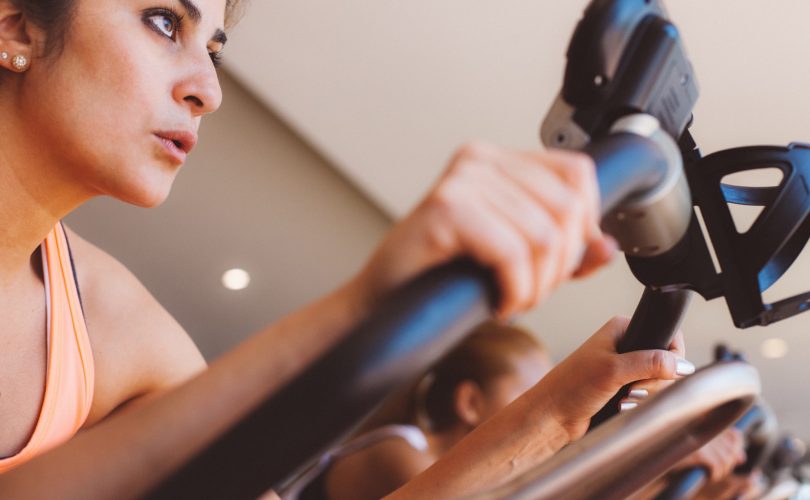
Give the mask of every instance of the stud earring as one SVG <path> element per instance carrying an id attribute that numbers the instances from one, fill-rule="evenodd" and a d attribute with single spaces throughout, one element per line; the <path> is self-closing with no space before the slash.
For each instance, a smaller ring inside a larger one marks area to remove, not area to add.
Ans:
<path id="1" fill-rule="evenodd" d="M 25 71 L 28 66 L 28 59 L 23 55 L 15 55 L 12 60 L 12 65 L 16 70 L 21 71 Z"/>
<path id="2" fill-rule="evenodd" d="M 0 60 L 4 61 L 8 60 L 9 55 L 8 52 L 4 51 L 0 52 Z"/>

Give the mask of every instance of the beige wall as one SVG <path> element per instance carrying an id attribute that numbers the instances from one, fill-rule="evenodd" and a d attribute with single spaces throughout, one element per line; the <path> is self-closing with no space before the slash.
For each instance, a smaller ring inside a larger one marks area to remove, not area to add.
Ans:
<path id="1" fill-rule="evenodd" d="M 222 80 L 225 101 L 220 111 L 204 120 L 199 144 L 177 180 L 169 200 L 159 208 L 148 210 L 132 207 L 110 199 L 96 199 L 69 217 L 68 223 L 82 235 L 110 252 L 128 266 L 191 334 L 209 360 L 266 323 L 323 294 L 351 275 L 360 265 L 389 224 L 387 218 L 292 133 L 289 129 L 226 74 Z M 230 267 L 243 267 L 252 273 L 251 287 L 237 292 L 227 290 L 219 283 L 222 273 Z"/>

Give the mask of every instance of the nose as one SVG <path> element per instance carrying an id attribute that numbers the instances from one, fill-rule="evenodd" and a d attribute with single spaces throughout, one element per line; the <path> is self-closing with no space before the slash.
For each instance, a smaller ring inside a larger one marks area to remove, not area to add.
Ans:
<path id="1" fill-rule="evenodd" d="M 189 108 L 195 118 L 215 111 L 220 107 L 222 100 L 222 92 L 216 71 L 206 51 L 204 58 L 196 57 L 189 65 L 184 77 L 177 82 L 173 91 L 173 97 L 179 103 Z"/>

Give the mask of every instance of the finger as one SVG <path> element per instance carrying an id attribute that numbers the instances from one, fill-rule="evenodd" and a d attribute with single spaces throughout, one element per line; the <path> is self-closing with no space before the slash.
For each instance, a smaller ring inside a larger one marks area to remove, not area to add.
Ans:
<path id="1" fill-rule="evenodd" d="M 588 216 L 586 223 L 590 229 L 590 234 L 594 237 L 602 232 L 599 230 L 600 210 L 599 189 L 595 165 L 592 158 L 583 153 L 556 149 L 542 152 L 527 153 L 548 166 L 577 192 L 583 192 L 589 203 L 587 212 Z"/>
<path id="2" fill-rule="evenodd" d="M 641 401 L 646 400 L 650 395 L 655 393 L 657 388 L 657 383 L 660 381 L 652 380 L 642 380 L 629 385 L 627 398 L 632 400 Z"/>
<path id="3" fill-rule="evenodd" d="M 574 188 L 577 192 L 593 188 L 589 183 L 575 180 L 584 175 L 593 167 L 588 164 L 589 158 L 581 154 L 565 152 L 556 154 L 513 151 L 483 142 L 474 142 L 460 148 L 451 162 L 452 166 L 469 162 L 481 162 L 496 166 L 517 183 L 539 199 L 553 206 L 560 206 L 565 204 L 567 198 L 571 196 L 570 190 Z M 584 169 L 585 173 L 579 171 Z"/>
<path id="4" fill-rule="evenodd" d="M 739 465 L 744 463 L 747 459 L 747 455 L 745 447 L 745 438 L 743 434 L 740 430 L 735 428 L 731 428 L 733 438 L 732 445 L 732 451 L 736 457 L 735 465 Z"/>
<path id="5" fill-rule="evenodd" d="M 520 304 L 527 302 L 534 293 L 533 277 L 535 273 L 531 250 L 525 238 L 497 213 L 472 199 L 471 192 L 467 181 L 459 177 L 443 182 L 433 196 L 435 209 L 447 212 L 437 218 L 447 221 L 448 230 L 440 238 L 455 241 L 443 242 L 444 246 L 457 247 L 462 249 L 480 264 L 491 269 L 496 277 L 500 293 L 498 312 L 503 318 L 519 310 Z"/>
<path id="6" fill-rule="evenodd" d="M 585 242 L 592 238 L 589 226 L 592 215 L 585 213 L 591 208 L 592 200 L 587 199 L 592 195 L 567 182 L 565 178 L 556 174 L 545 162 L 528 154 L 505 150 L 491 151 L 492 159 L 497 164 L 499 171 L 518 187 L 544 206 L 560 227 L 564 236 L 563 245 L 565 258 L 559 270 L 561 274 L 567 277 L 578 268 L 586 249 Z"/>
<path id="7" fill-rule="evenodd" d="M 598 181 L 595 166 L 591 157 L 581 153 L 561 150 L 550 150 L 542 153 L 529 153 L 538 161 L 542 161 L 558 174 L 572 187 L 574 191 L 583 193 L 586 206 L 586 250 L 579 268 L 574 273 L 574 277 L 585 277 L 612 259 L 618 249 L 618 245 L 612 237 L 603 234 L 600 227 L 601 218 Z"/>
<path id="8" fill-rule="evenodd" d="M 669 351 L 659 350 L 642 350 L 620 354 L 619 357 L 623 366 L 623 375 L 627 378 L 626 383 L 647 379 L 654 379 L 673 380 L 679 377 L 693 373 L 695 369 L 693 364 Z"/>
<path id="9" fill-rule="evenodd" d="M 652 395 L 656 394 L 662 391 L 671 385 L 675 381 L 671 380 L 663 380 L 655 379 L 653 380 L 645 380 L 639 381 L 631 385 L 631 390 L 642 390 L 647 392 L 648 397 Z"/>
<path id="10" fill-rule="evenodd" d="M 626 316 L 616 315 L 609 320 L 592 336 L 610 345 L 611 349 L 615 351 L 618 342 L 624 335 L 629 325 L 631 318 Z"/>
<path id="11" fill-rule="evenodd" d="M 686 349 L 684 337 L 682 330 L 678 329 L 675 334 L 668 348 L 671 351 L 675 352 L 679 357 L 686 358 Z"/>
<path id="12" fill-rule="evenodd" d="M 585 251 L 585 240 L 594 239 L 587 227 L 593 214 L 587 214 L 586 211 L 595 210 L 598 204 L 593 198 L 598 195 L 593 186 L 586 182 L 578 179 L 587 179 L 593 168 L 589 158 L 569 153 L 570 158 L 565 159 L 552 155 L 552 160 L 544 161 L 544 155 L 513 151 L 482 143 L 473 143 L 460 149 L 454 162 L 459 163 L 466 161 L 482 162 L 492 164 L 518 188 L 528 193 L 550 213 L 561 229 L 564 236 L 562 253 L 563 263 L 555 268 L 561 274 L 553 280 L 558 281 L 571 275 L 578 266 Z M 564 175 L 557 173 L 565 171 Z M 553 166 L 548 162 L 554 162 Z"/>
<path id="13" fill-rule="evenodd" d="M 703 446 L 700 451 L 705 465 L 710 473 L 711 481 L 718 481 L 727 475 L 728 467 L 728 451 L 725 446 L 726 440 L 722 435 L 717 437 Z"/>
<path id="14" fill-rule="evenodd" d="M 533 293 L 527 302 L 520 304 L 520 310 L 526 310 L 533 306 L 552 291 L 564 277 L 559 271 L 571 257 L 562 255 L 565 251 L 560 229 L 546 209 L 527 193 L 499 175 L 492 169 L 487 169 L 480 172 L 481 182 L 488 187 L 481 190 L 481 200 L 489 205 L 491 209 L 497 212 L 506 220 L 528 241 L 533 256 L 534 272 Z"/>
<path id="15" fill-rule="evenodd" d="M 650 393 L 649 389 L 645 387 L 640 387 L 635 384 L 630 386 L 628 393 L 627 399 L 633 401 L 641 401 L 645 400 L 649 397 Z"/>
<path id="16" fill-rule="evenodd" d="M 742 444 L 738 437 L 733 431 L 733 429 L 728 429 L 721 435 L 721 439 L 718 439 L 717 443 L 717 447 L 722 459 L 722 476 L 724 477 L 731 473 L 731 472 L 737 463 Z"/>
<path id="17" fill-rule="evenodd" d="M 708 471 L 710 480 L 712 482 L 720 481 L 724 475 L 723 471 L 722 458 L 715 448 L 711 448 L 705 452 L 705 465 Z"/>
<path id="18" fill-rule="evenodd" d="M 634 409 L 639 405 L 639 401 L 628 398 L 624 398 L 620 400 L 619 407 L 619 412 L 625 412 L 630 411 Z"/>
<path id="19" fill-rule="evenodd" d="M 579 278 L 583 278 L 590 275 L 604 265 L 612 260 L 618 251 L 618 244 L 610 235 L 603 235 L 596 238 L 592 238 L 586 242 L 586 249 L 578 268 L 573 272 L 573 277 Z"/>

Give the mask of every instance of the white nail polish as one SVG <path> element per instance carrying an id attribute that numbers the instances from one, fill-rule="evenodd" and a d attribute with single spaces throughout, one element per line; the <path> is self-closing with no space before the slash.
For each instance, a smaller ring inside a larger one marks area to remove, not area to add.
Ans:
<path id="1" fill-rule="evenodd" d="M 629 392 L 628 397 L 636 399 L 642 399 L 648 397 L 649 393 L 648 390 L 644 389 L 634 389 Z"/>
<path id="2" fill-rule="evenodd" d="M 694 373 L 696 369 L 694 364 L 684 359 L 678 359 L 676 363 L 676 374 L 682 376 L 690 375 Z"/>
<path id="3" fill-rule="evenodd" d="M 639 404 L 635 402 L 622 402 L 620 405 L 620 412 L 624 412 L 636 408 Z"/>

